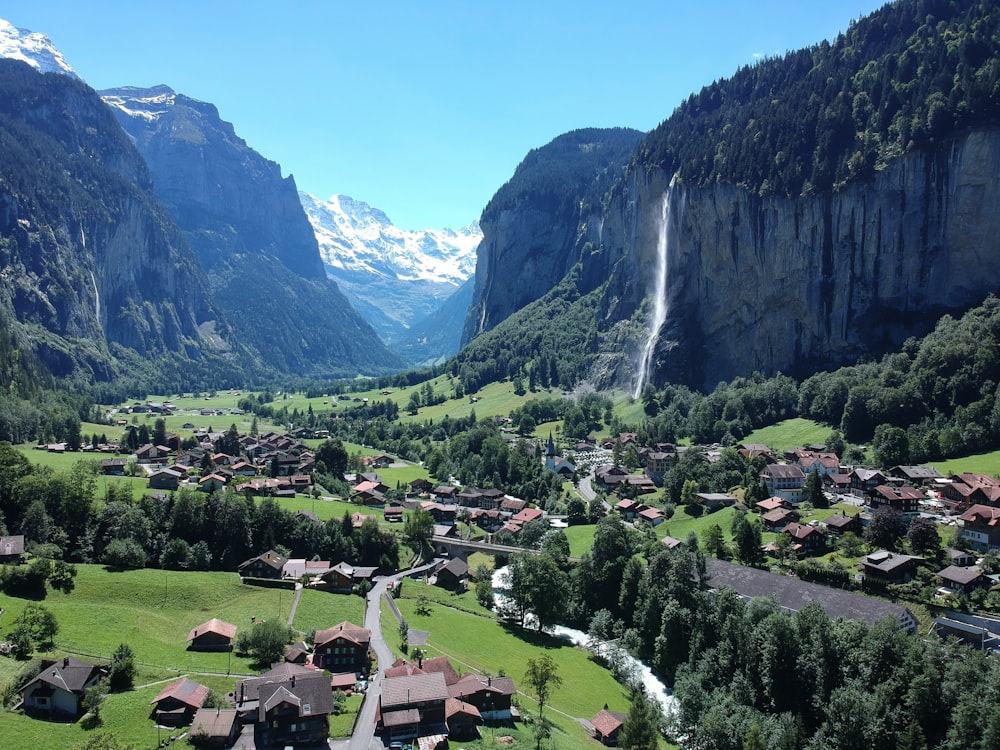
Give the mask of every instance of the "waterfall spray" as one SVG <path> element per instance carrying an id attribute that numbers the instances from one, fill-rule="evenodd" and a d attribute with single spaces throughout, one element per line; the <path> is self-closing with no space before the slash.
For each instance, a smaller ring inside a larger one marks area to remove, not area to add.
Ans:
<path id="1" fill-rule="evenodd" d="M 639 398 L 645 385 L 651 378 L 654 353 L 658 342 L 660 329 L 665 321 L 667 313 L 667 304 L 666 293 L 668 264 L 667 257 L 670 229 L 670 204 L 674 183 L 673 179 L 668 190 L 663 194 L 656 247 L 656 257 L 654 271 L 653 307 L 648 329 L 648 335 L 641 354 L 633 397 Z"/>

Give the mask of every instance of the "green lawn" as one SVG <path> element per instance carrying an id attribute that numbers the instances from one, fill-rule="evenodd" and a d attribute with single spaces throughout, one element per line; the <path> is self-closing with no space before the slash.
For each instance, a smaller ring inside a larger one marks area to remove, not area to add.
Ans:
<path id="1" fill-rule="evenodd" d="M 930 464 L 945 476 L 959 473 L 970 472 L 986 474 L 992 476 L 1000 476 L 1000 450 L 987 453 L 974 455 L 937 462 Z"/>
<path id="2" fill-rule="evenodd" d="M 594 537 L 597 526 L 593 524 L 579 525 L 567 527 L 564 531 L 569 542 L 570 550 L 571 557 L 581 557 L 584 553 L 589 552 L 593 545 Z"/>
<path id="3" fill-rule="evenodd" d="M 803 418 L 793 418 L 753 431 L 740 442 L 765 444 L 778 451 L 782 451 L 796 447 L 825 443 L 833 428 L 827 425 Z"/>
<path id="4" fill-rule="evenodd" d="M 411 628 L 430 632 L 426 647 L 429 656 L 446 655 L 460 673 L 471 670 L 498 674 L 502 671 L 512 677 L 519 690 L 516 700 L 522 712 L 536 713 L 537 706 L 524 679 L 524 666 L 529 659 L 545 653 L 557 660 L 562 685 L 554 690 L 545 710 L 546 716 L 555 723 L 554 746 L 560 750 L 601 746 L 590 738 L 576 719 L 593 717 L 606 703 L 611 710 L 627 711 L 629 696 L 608 671 L 591 660 L 587 652 L 546 635 L 503 625 L 491 617 L 484 617 L 433 604 L 430 615 L 417 615 L 415 611 L 416 599 L 401 598 L 397 604 Z M 497 727 L 496 737 L 509 733 L 518 742 L 513 745 L 495 745 L 492 731 L 486 728 L 484 740 L 461 745 L 475 748 L 510 747 L 532 747 L 533 737 L 530 726 L 518 725 L 515 731 Z M 395 628 L 395 620 L 384 607 L 382 612 L 384 632 L 391 633 Z M 390 644 L 397 640 L 389 637 Z"/>
<path id="5" fill-rule="evenodd" d="M 112 573 L 97 565 L 77 565 L 76 589 L 69 595 L 51 591 L 42 604 L 53 612 L 59 625 L 56 648 L 105 660 L 121 642 L 131 645 L 138 662 L 153 667 L 189 672 L 253 673 L 247 660 L 226 653 L 193 652 L 187 650 L 187 636 L 191 628 L 215 617 L 242 627 L 249 627 L 251 615 L 262 618 L 288 615 L 292 592 L 243 585 L 234 573 L 171 572 L 151 569 Z M 23 610 L 26 601 L 0 594 L 0 606 L 5 609 L 3 620 L 7 624 Z"/>
<path id="6" fill-rule="evenodd" d="M 358 625 L 364 625 L 365 599 L 356 595 L 337 594 L 324 591 L 303 589 L 293 625 L 298 630 L 307 634 L 312 630 L 318 630 L 330 628 L 346 620 Z"/>

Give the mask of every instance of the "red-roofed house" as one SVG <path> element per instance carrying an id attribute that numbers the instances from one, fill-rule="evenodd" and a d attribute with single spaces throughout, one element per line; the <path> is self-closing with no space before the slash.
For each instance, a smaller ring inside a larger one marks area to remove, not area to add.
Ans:
<path id="1" fill-rule="evenodd" d="M 445 702 L 445 719 L 449 737 L 458 739 L 465 738 L 473 739 L 478 737 L 478 727 L 483 721 L 482 715 L 476 707 L 459 699 L 448 697 Z"/>
<path id="2" fill-rule="evenodd" d="M 151 717 L 157 724 L 176 727 L 189 725 L 192 721 L 197 710 L 201 708 L 209 693 L 209 688 L 187 678 L 182 678 L 166 686 L 151 702 L 154 707 Z"/>
<path id="3" fill-rule="evenodd" d="M 606 745 L 611 746 L 616 746 L 618 742 L 618 738 L 627 714 L 619 712 L 609 712 L 606 708 L 597 713 L 590 721 L 593 731 L 594 738 Z"/>
<path id="4" fill-rule="evenodd" d="M 963 523 L 962 536 L 971 546 L 980 551 L 987 551 L 1000 549 L 1000 508 L 977 504 L 972 506 L 958 518 Z"/>
<path id="5" fill-rule="evenodd" d="M 362 676 L 367 675 L 369 667 L 368 655 L 372 631 L 345 621 L 333 627 L 314 634 L 314 644 L 313 663 L 316 667 L 338 673 L 353 672 Z"/>
<path id="6" fill-rule="evenodd" d="M 190 641 L 189 649 L 203 651 L 217 651 L 230 649 L 237 629 L 235 625 L 214 618 L 196 627 L 189 632 L 188 641 Z"/>

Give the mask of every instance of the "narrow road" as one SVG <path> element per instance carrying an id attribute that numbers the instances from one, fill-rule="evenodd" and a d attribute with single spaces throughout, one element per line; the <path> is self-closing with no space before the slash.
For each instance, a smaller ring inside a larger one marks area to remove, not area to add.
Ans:
<path id="1" fill-rule="evenodd" d="M 391 665 L 394 660 L 391 650 L 383 636 L 380 619 L 380 600 L 387 590 L 390 582 L 397 582 L 406 576 L 421 573 L 431 568 L 436 563 L 433 561 L 425 565 L 397 573 L 391 576 L 378 578 L 366 597 L 366 609 L 364 627 L 371 631 L 371 648 L 375 653 L 378 663 L 375 676 L 369 683 L 362 706 L 355 724 L 354 732 L 348 745 L 348 750 L 371 750 L 375 729 L 375 715 L 382 689 L 383 669 Z"/>

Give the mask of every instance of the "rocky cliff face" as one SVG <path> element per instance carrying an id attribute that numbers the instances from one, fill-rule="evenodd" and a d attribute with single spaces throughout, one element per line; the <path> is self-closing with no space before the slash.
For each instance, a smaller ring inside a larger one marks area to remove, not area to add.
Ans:
<path id="1" fill-rule="evenodd" d="M 321 377 L 383 372 L 403 367 L 403 360 L 390 352 L 325 273 L 313 229 L 301 205 L 293 177 L 282 178 L 280 167 L 249 148 L 211 104 L 193 100 L 162 86 L 150 89 L 118 88 L 101 93 L 148 163 L 155 190 L 200 258 L 217 302 L 226 313 L 240 339 L 255 348 L 269 365 L 282 372 Z"/>
<path id="2" fill-rule="evenodd" d="M 65 375 L 82 368 L 101 378 L 110 377 L 114 363 L 107 345 L 122 345 L 148 358 L 171 351 L 196 356 L 208 351 L 226 349 L 224 319 L 215 308 L 207 284 L 187 243 L 153 194 L 146 166 L 95 92 L 77 80 L 61 75 L 41 75 L 20 62 L 0 59 L 0 139 L 4 156 L 0 170 L 0 266 L 3 270 L 2 296 L 27 339 L 54 374 Z"/>
<path id="3" fill-rule="evenodd" d="M 1000 281 L 1000 130 L 971 131 L 924 151 L 903 156 L 872 179 L 856 182 L 837 192 L 801 198 L 761 198 L 729 184 L 703 188 L 685 187 L 682 174 L 672 191 L 668 186 L 672 175 L 636 169 L 616 191 L 607 209 L 598 241 L 603 252 L 584 260 L 591 274 L 609 276 L 604 313 L 607 321 L 649 316 L 639 308 L 651 289 L 660 232 L 666 231 L 667 317 L 657 336 L 652 381 L 668 379 L 705 387 L 750 371 L 803 373 L 854 361 L 859 355 L 876 356 L 931 328 L 941 313 L 961 311 L 980 302 Z M 601 381 L 631 387 L 635 382 L 636 351 L 642 343 L 633 341 L 629 354 L 598 375 Z M 668 222 L 661 221 L 663 198 L 669 193 Z"/>
<path id="4" fill-rule="evenodd" d="M 484 211 L 480 223 L 483 233 L 477 257 L 476 282 L 463 334 L 463 345 L 482 332 L 491 329 L 515 312 L 543 295 L 564 277 L 579 258 L 580 240 L 600 218 L 600 198 L 621 172 L 642 136 L 641 132 L 624 129 L 585 129 L 562 135 L 544 147 L 531 152 L 518 167 L 510 181 L 499 190 Z"/>

